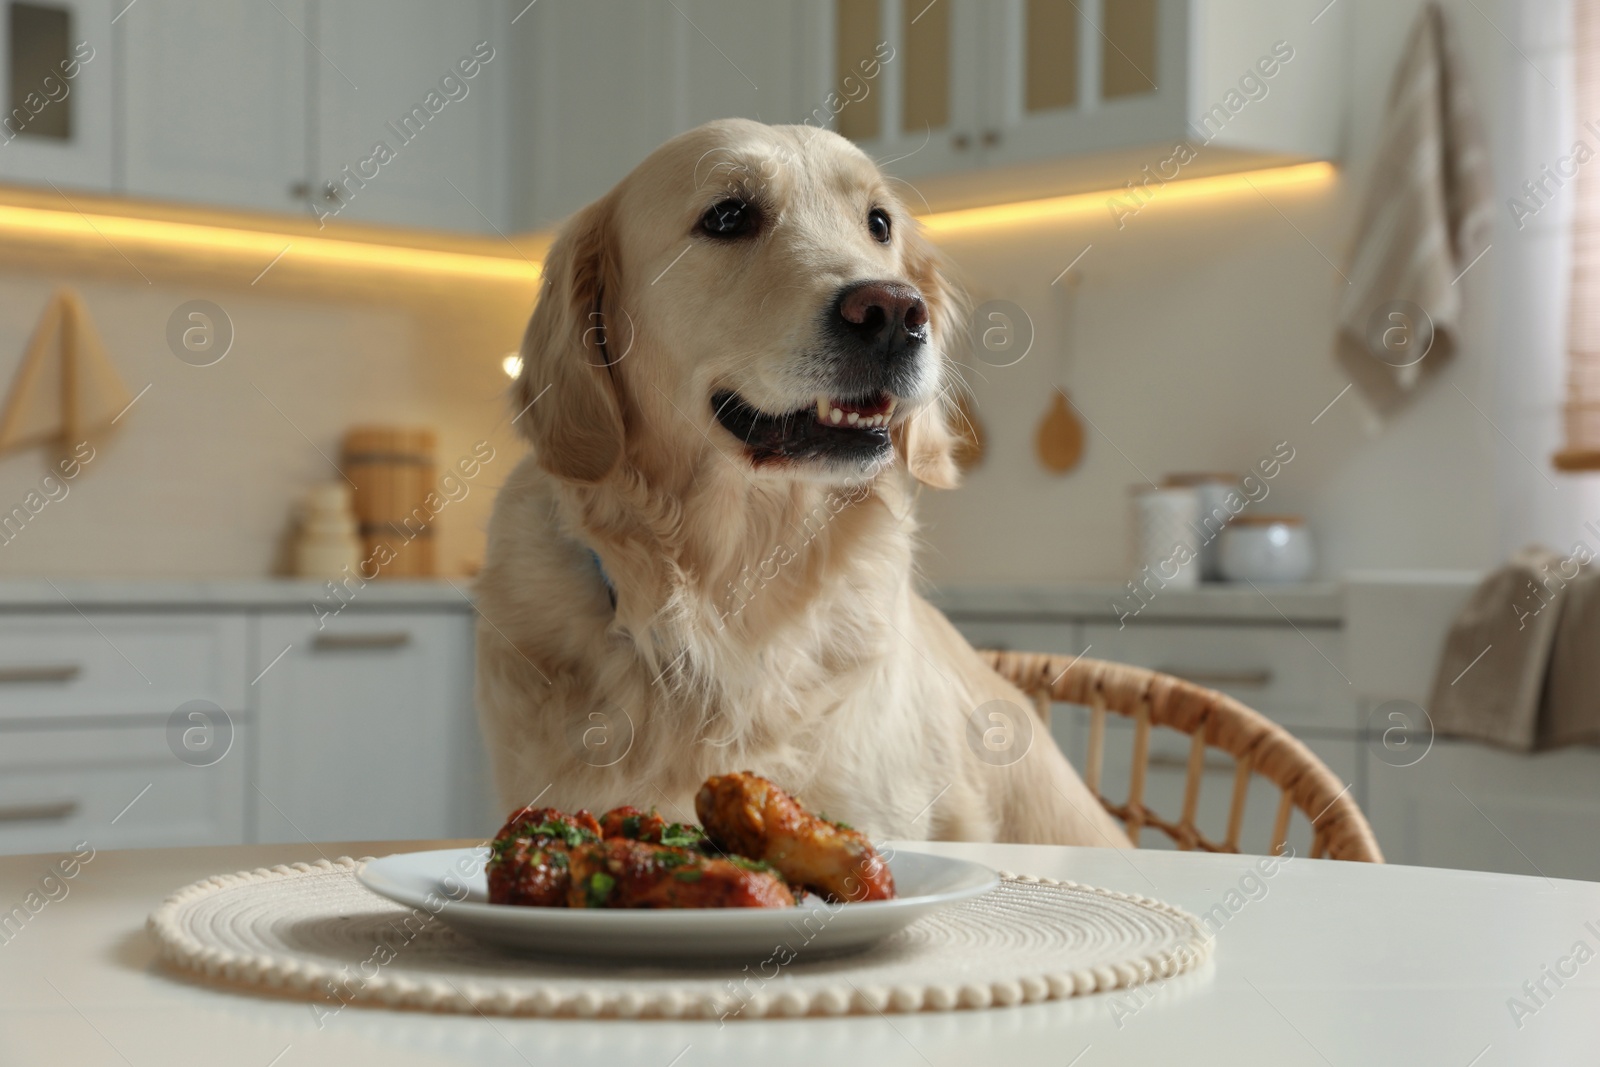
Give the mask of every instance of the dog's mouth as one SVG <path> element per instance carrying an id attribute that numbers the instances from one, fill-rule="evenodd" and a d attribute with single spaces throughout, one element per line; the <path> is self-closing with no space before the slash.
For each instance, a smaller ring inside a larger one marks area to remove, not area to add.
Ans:
<path id="1" fill-rule="evenodd" d="M 771 462 L 816 460 L 865 463 L 881 459 L 891 447 L 889 428 L 898 401 L 884 391 L 860 398 L 843 398 L 819 394 L 813 405 L 779 414 L 766 413 L 754 407 L 732 391 L 719 391 L 711 397 L 714 414 L 720 424 L 743 443 L 751 460 L 758 465 Z"/>

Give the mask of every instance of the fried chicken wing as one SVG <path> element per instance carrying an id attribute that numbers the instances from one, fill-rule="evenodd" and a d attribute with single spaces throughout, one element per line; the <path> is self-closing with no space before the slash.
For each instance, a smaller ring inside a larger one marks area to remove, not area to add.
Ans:
<path id="1" fill-rule="evenodd" d="M 688 849 L 657 845 L 614 836 L 595 843 L 579 845 L 570 852 L 570 885 L 567 898 L 569 908 L 756 908 L 789 907 L 797 903 L 793 891 L 766 865 L 746 860 L 713 858 Z"/>
<path id="2" fill-rule="evenodd" d="M 791 884 L 802 886 L 833 902 L 859 902 L 890 899 L 895 896 L 892 873 L 864 835 L 850 827 L 810 814 L 792 797 L 771 782 L 748 771 L 708 778 L 696 796 L 696 809 L 710 841 L 723 851 L 770 863 Z"/>
<path id="3" fill-rule="evenodd" d="M 577 845 L 600 840 L 600 826 L 587 810 L 571 815 L 553 808 L 537 808 L 529 806 L 513 812 L 491 846 L 491 854 L 486 867 L 490 902 L 528 906 L 565 907 L 570 887 L 570 850 Z"/>
<path id="4" fill-rule="evenodd" d="M 665 821 L 655 809 L 645 812 L 633 806 L 623 806 L 607 812 L 600 818 L 601 836 L 606 839 L 621 838 L 684 848 L 700 848 L 705 842 L 705 833 L 698 825 Z"/>

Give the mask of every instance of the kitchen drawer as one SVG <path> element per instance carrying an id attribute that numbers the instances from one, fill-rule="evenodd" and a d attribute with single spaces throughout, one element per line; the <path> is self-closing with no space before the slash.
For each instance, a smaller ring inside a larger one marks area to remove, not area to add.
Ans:
<path id="1" fill-rule="evenodd" d="M 1182 815 L 1190 737 L 1172 729 L 1154 728 L 1152 733 L 1143 804 L 1174 823 Z M 1222 842 L 1226 836 L 1236 765 L 1231 757 L 1221 750 L 1207 749 L 1196 820 L 1197 826 L 1211 841 Z M 1100 793 L 1119 805 L 1127 800 L 1131 777 L 1134 730 L 1133 721 L 1114 714 L 1108 716 Z M 1240 847 L 1245 853 L 1266 854 L 1269 849 L 1281 791 L 1264 778 L 1252 777 L 1241 830 Z M 1052 736 L 1079 772 L 1086 765 L 1089 710 L 1073 705 L 1056 705 L 1052 719 Z M 1300 738 L 1344 783 L 1355 783 L 1362 750 L 1358 738 Z M 1292 816 L 1288 840 L 1298 855 L 1308 855 L 1312 837 L 1309 818 L 1297 812 Z M 1176 846 L 1161 830 L 1146 828 L 1139 843 L 1141 847 L 1170 849 Z"/>
<path id="2" fill-rule="evenodd" d="M 165 726 L 116 726 L 86 729 L 11 729 L 0 731 L 0 853 L 60 852 L 84 840 L 94 849 L 245 843 L 246 729 L 235 717 L 231 746 L 210 766 L 194 766 L 180 760 L 169 746 Z"/>
<path id="3" fill-rule="evenodd" d="M 360 612 L 351 608 L 320 627 L 310 613 L 262 616 L 258 641 L 258 670 L 272 663 L 257 683 L 259 736 L 257 838 L 261 842 L 453 837 L 490 834 L 499 823 L 488 802 L 489 785 L 472 697 L 472 616 L 457 612 Z"/>
<path id="4" fill-rule="evenodd" d="M 0 616 L 0 721 L 78 716 L 169 715 L 188 700 L 205 699 L 230 710 L 243 710 L 249 677 L 246 673 L 246 625 L 243 617 L 201 614 L 136 614 L 75 612 Z"/>
<path id="5" fill-rule="evenodd" d="M 1128 663 L 1169 673 L 1228 694 L 1286 727 L 1357 732 L 1360 727 L 1357 700 L 1338 666 L 1343 658 L 1343 635 L 1335 629 L 1264 625 L 1194 625 L 1129 623 L 1123 630 L 1112 624 L 1088 623 L 1082 629 L 1090 657 Z"/>

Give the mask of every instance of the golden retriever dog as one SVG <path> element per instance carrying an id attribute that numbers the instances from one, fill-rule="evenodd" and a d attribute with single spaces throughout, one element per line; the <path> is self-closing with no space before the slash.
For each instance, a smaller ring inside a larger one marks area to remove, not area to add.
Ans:
<path id="1" fill-rule="evenodd" d="M 1128 840 L 1063 758 L 1027 697 L 994 673 L 913 586 L 916 484 L 945 489 L 957 481 L 946 414 L 952 341 L 964 332 L 951 288 L 907 208 L 870 159 L 843 137 L 815 128 L 727 119 L 675 137 L 566 225 L 545 259 L 542 291 L 524 338 L 515 423 L 533 445 L 497 498 L 478 590 L 477 697 L 503 807 L 534 802 L 571 809 L 634 804 L 691 822 L 695 790 L 710 774 L 752 769 L 874 838 L 988 840 L 1125 846 Z"/>

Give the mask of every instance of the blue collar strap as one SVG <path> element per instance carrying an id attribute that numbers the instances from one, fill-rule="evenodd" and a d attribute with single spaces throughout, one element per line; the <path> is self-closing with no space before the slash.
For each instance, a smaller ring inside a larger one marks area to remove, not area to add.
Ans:
<path id="1" fill-rule="evenodd" d="M 605 571 L 598 554 L 592 549 L 587 549 L 596 571 L 608 595 L 612 608 L 615 609 L 617 601 L 615 588 Z"/>

